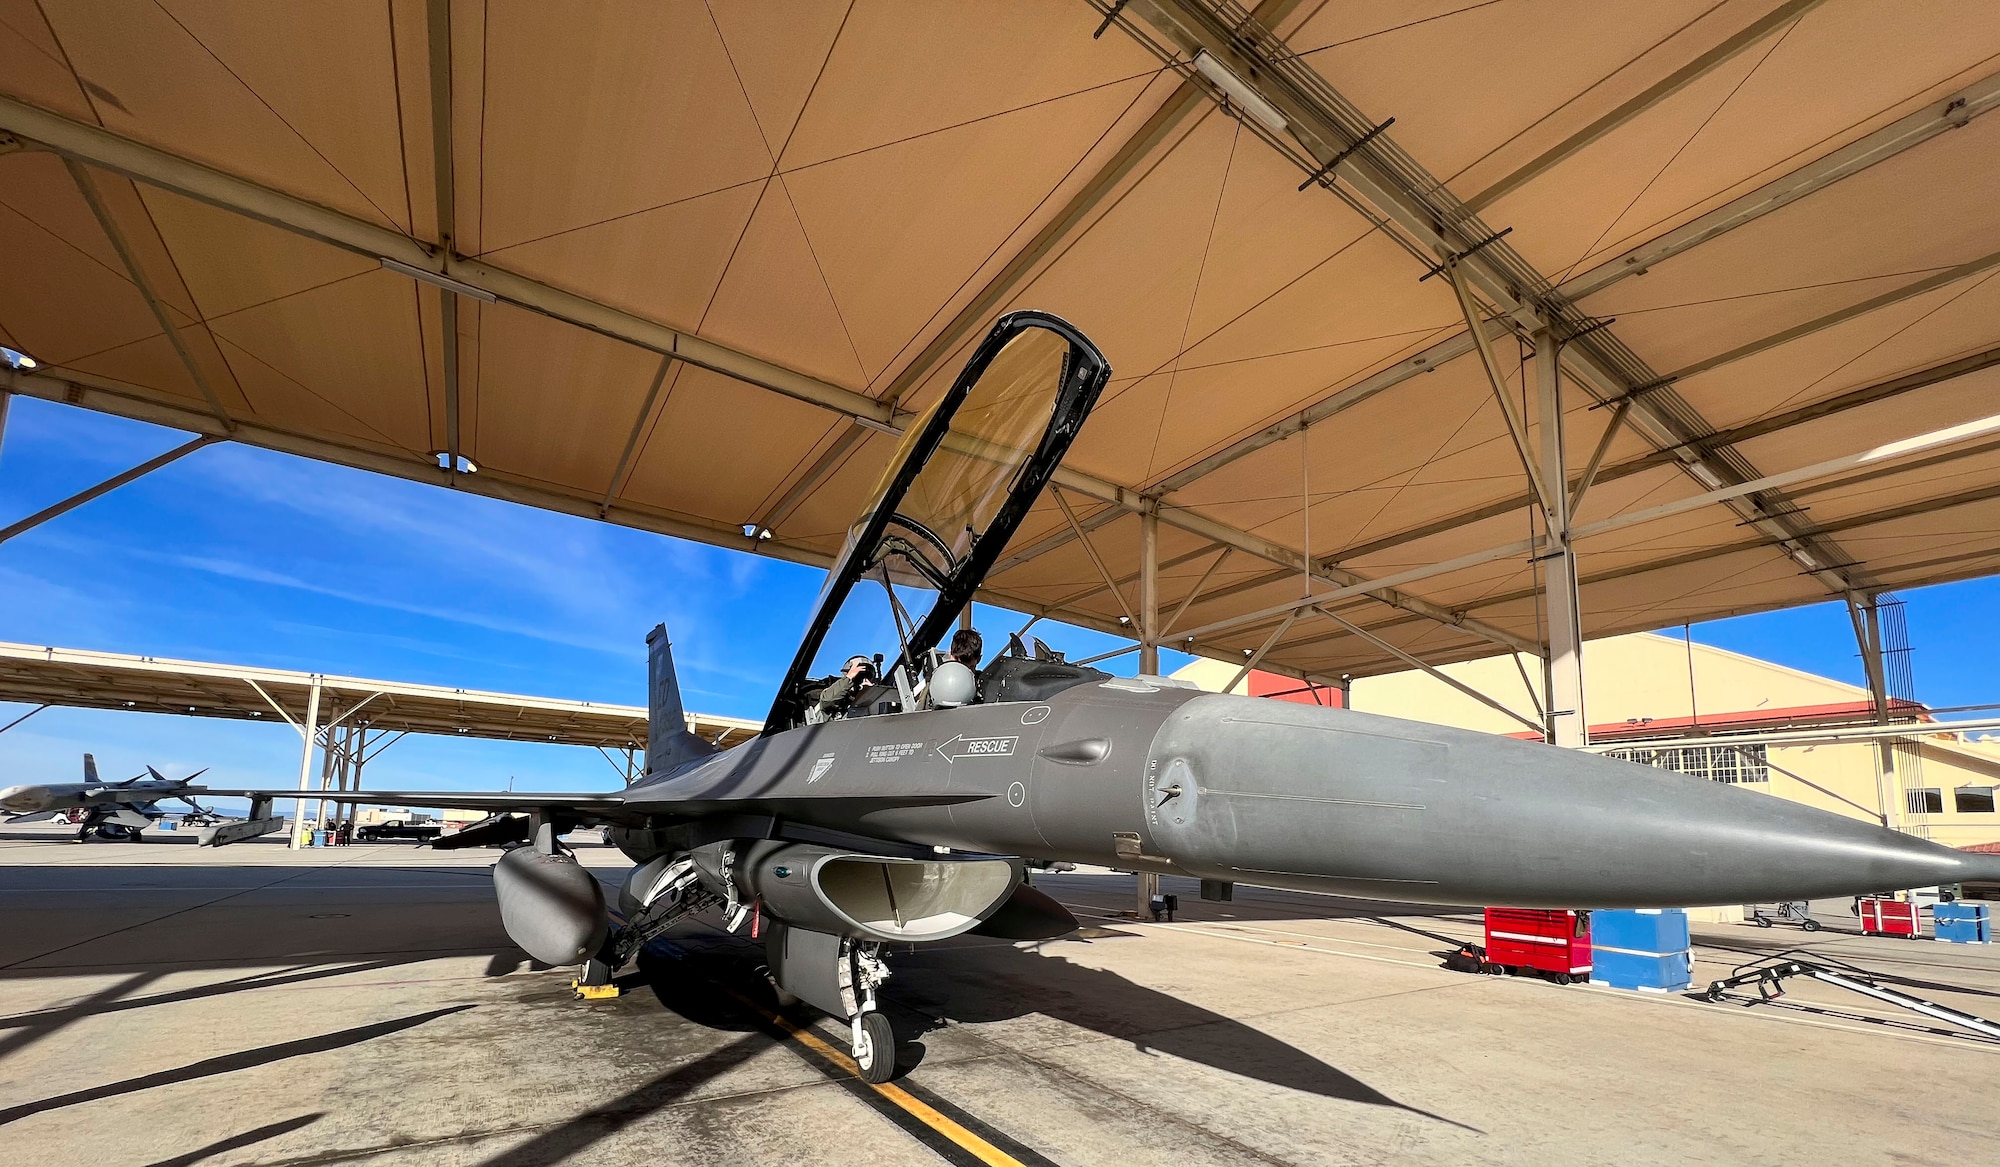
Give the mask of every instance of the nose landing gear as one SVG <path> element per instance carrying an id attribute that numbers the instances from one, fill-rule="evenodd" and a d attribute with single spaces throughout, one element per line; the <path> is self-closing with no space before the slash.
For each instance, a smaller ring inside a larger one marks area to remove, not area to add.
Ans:
<path id="1" fill-rule="evenodd" d="M 892 1025 L 887 1017 L 878 1010 L 857 1014 L 852 1021 L 853 1035 L 852 1054 L 860 1076 L 866 1081 L 877 1084 L 888 1082 L 894 1075 L 896 1064 L 896 1042 Z"/>

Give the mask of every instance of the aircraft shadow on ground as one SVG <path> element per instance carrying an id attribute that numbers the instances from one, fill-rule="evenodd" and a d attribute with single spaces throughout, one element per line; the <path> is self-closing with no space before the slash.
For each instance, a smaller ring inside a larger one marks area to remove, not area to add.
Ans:
<path id="1" fill-rule="evenodd" d="M 927 1052 L 920 1038 L 951 1023 L 982 1024 L 1040 1015 L 1126 1043 L 1143 1052 L 1166 1055 L 1272 1085 L 1334 1099 L 1401 1110 L 1470 1130 L 1476 1129 L 1399 1101 L 1357 1078 L 1251 1026 L 1112 973 L 1079 964 L 1059 954 L 1062 946 L 1019 946 L 1005 942 L 977 940 L 924 948 L 891 958 L 895 976 L 884 992 L 884 1007 L 898 1026 L 900 1071 L 914 1070 Z M 771 991 L 761 972 L 763 947 L 729 937 L 682 943 L 677 937 L 674 957 L 654 949 L 641 957 L 640 976 L 662 1005 L 691 1022 L 722 1030 L 762 1028 L 766 1023 L 718 987 L 771 1002 Z"/>
<path id="2" fill-rule="evenodd" d="M 165 896 L 159 908 L 126 923 L 114 919 L 76 935 L 35 942 L 0 935 L 0 998 L 8 983 L 80 975 L 119 978 L 79 999 L 46 1008 L 0 1014 L 0 1062 L 88 1018 L 377 971 L 444 957 L 488 957 L 484 972 L 491 977 L 539 966 L 503 937 L 495 908 L 489 926 L 465 922 L 459 905 L 433 904 L 430 910 L 451 912 L 455 944 L 442 943 L 428 921 L 400 919 L 398 910 L 386 904 L 344 905 L 349 910 L 325 914 L 323 905 L 292 902 L 280 908 L 261 907 L 247 895 L 208 891 L 200 894 L 219 910 L 249 914 L 231 925 L 242 928 L 250 940 L 243 946 L 224 945 L 189 925 L 201 922 L 200 904 L 172 886 L 108 886 L 98 891 L 124 910 L 148 896 Z M 145 993 L 147 987 L 170 975 L 239 969 L 242 975 L 164 992 Z M 71 883 L 108 871 L 129 877 L 129 868 L 0 868 L 0 873 L 35 872 L 66 875 Z M 242 872 L 241 868 L 182 867 L 170 870 L 191 885 L 215 885 L 217 872 Z M 353 919 L 368 925 L 359 929 L 315 925 Z M 312 890 L 309 884 L 273 888 L 291 896 Z M 485 868 L 441 870 L 489 879 Z M 93 909 L 87 902 L 73 911 L 87 916 Z M 280 928 L 249 927 L 250 922 L 280 924 Z"/>

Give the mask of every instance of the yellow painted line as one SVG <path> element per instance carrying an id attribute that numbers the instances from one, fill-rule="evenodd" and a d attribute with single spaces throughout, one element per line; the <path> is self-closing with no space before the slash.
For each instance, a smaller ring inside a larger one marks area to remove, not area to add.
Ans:
<path id="1" fill-rule="evenodd" d="M 863 1081 L 864 1084 L 990 1167 L 1026 1167 L 1019 1161 L 893 1083 L 877 1084 Z M 860 1079 L 858 1067 L 852 1059 L 811 1031 L 792 1022 L 733 990 L 725 989 L 728 995 L 749 1008 L 805 1046 Z"/>

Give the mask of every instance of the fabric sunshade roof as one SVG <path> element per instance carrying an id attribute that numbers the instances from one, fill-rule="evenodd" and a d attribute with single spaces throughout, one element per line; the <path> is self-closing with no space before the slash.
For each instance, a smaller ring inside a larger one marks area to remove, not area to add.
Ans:
<path id="1" fill-rule="evenodd" d="M 1137 608 L 1142 513 L 1157 512 L 1166 644 L 1241 662 L 1285 617 L 1239 618 L 1329 591 L 1333 613 L 1433 663 L 1541 645 L 1537 513 L 1516 444 L 1447 275 L 1419 278 L 1455 254 L 1533 449 L 1541 428 L 1529 342 L 1540 327 L 1560 342 L 1566 473 L 1584 526 L 1999 413 L 2000 7 L 1841 0 L 1668 0 L 1610 10 L 1583 0 L 1405 3 L 1138 1 L 1040 0 L 966 8 L 880 2 L 543 4 L 460 0 L 273 4 L 138 0 L 0 0 L 0 342 L 42 363 L 0 378 L 12 391 L 800 562 L 829 563 L 911 416 L 942 390 L 995 317 L 1017 307 L 1061 314 L 1101 346 L 1115 374 L 1056 481 L 985 585 L 988 601 L 1116 632 Z M 2000 441 L 1951 443 L 1597 534 L 1578 542 L 1583 632 L 1598 636 L 1986 574 L 2000 568 Z M 1321 680 L 1407 667 L 1379 645 L 1310 610 L 1273 641 L 1262 668 Z M 1273 102 L 1281 130 L 1193 68 L 1201 49 Z"/>

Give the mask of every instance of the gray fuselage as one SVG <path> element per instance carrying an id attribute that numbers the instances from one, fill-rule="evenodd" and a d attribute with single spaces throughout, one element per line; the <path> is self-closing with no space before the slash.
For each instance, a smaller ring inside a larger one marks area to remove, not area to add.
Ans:
<path id="1" fill-rule="evenodd" d="M 1610 908 L 1718 904 L 1841 895 L 2000 876 L 2000 857 L 1969 855 L 1862 822 L 1714 782 L 1530 742 L 1337 709 L 1199 692 L 1143 677 L 1083 683 L 1042 700 L 843 719 L 773 734 L 627 790 L 627 805 L 671 816 L 697 802 L 705 815 L 733 804 L 875 839 L 1375 898 L 1442 904 Z M 650 832 L 627 830 L 613 836 L 639 862 L 662 850 Z"/>

